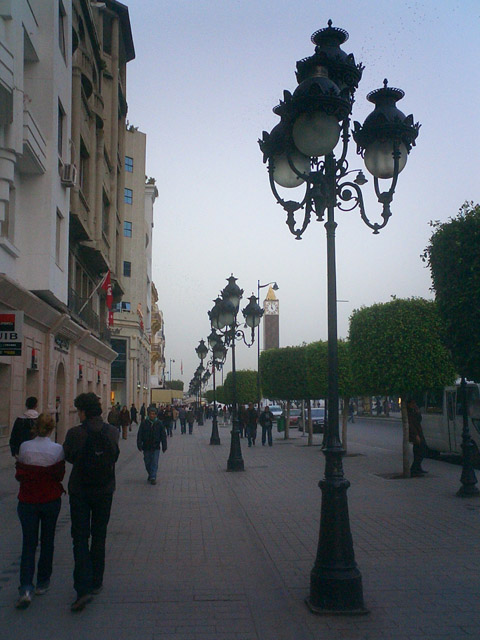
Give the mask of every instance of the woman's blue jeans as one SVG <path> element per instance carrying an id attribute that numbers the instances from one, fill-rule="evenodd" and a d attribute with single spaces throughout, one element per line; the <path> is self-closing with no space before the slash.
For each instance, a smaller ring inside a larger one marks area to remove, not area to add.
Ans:
<path id="1" fill-rule="evenodd" d="M 35 555 L 40 532 L 40 552 L 37 570 L 37 586 L 48 586 L 52 572 L 52 566 L 54 550 L 54 541 L 56 525 L 61 506 L 61 498 L 56 500 L 40 504 L 18 503 L 17 512 L 22 526 L 23 540 L 20 573 L 20 584 L 19 591 L 21 595 L 27 591 L 33 591 L 33 581 L 35 570 Z"/>

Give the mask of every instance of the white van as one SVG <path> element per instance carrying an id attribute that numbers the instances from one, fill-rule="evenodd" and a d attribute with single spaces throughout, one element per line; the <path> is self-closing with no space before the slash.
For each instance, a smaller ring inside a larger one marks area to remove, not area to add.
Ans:
<path id="1" fill-rule="evenodd" d="M 462 442 L 463 418 L 462 393 L 459 383 L 445 388 L 443 390 L 425 393 L 421 402 L 417 399 L 422 415 L 422 427 L 427 445 L 433 454 L 437 453 L 462 454 L 461 446 Z M 467 381 L 467 397 L 468 419 L 470 434 L 475 445 L 473 464 L 480 464 L 480 384 Z"/>

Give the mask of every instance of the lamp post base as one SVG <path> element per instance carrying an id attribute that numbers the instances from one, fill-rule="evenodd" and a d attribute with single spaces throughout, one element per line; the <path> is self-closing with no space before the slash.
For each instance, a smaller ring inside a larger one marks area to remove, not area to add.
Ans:
<path id="1" fill-rule="evenodd" d="M 317 615 L 366 615 L 370 611 L 364 606 L 363 599 L 362 578 L 359 571 L 355 570 L 353 575 L 329 578 L 324 576 L 311 575 L 310 596 L 305 599 L 305 603 L 311 612 Z"/>
<path id="2" fill-rule="evenodd" d="M 220 445 L 220 439 L 218 431 L 218 425 L 217 418 L 215 415 L 212 419 L 212 429 L 210 441 L 210 445 Z"/>
<path id="3" fill-rule="evenodd" d="M 240 440 L 240 434 L 237 425 L 236 420 L 234 420 L 231 435 L 231 445 L 230 454 L 227 463 L 227 471 L 244 471 L 244 462 L 241 451 Z"/>

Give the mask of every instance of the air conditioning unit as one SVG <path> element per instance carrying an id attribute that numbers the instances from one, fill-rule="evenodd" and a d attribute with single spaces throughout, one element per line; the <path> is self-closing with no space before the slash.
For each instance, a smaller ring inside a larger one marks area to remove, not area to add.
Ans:
<path id="1" fill-rule="evenodd" d="M 75 165 L 71 164 L 64 164 L 61 170 L 61 182 L 64 186 L 69 187 L 74 187 L 76 183 L 76 179 L 77 171 Z"/>

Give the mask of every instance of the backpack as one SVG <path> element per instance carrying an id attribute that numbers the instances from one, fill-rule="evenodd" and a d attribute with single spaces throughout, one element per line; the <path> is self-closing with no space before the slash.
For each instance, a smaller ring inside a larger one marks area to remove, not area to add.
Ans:
<path id="1" fill-rule="evenodd" d="M 87 429 L 87 435 L 85 443 L 79 455 L 78 470 L 81 481 L 87 488 L 99 488 L 104 487 L 110 483 L 114 478 L 115 456 L 114 446 L 108 435 L 108 426 L 104 424 L 100 431 L 96 431 Z"/>

